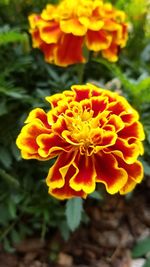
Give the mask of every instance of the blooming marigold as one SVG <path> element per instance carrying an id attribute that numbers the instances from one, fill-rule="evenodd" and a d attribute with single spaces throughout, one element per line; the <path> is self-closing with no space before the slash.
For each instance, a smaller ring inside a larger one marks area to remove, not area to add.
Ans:
<path id="1" fill-rule="evenodd" d="M 139 121 L 139 116 L 136 110 L 132 108 L 125 98 L 113 92 L 99 88 L 91 84 L 85 85 L 75 85 L 71 87 L 72 91 L 66 91 L 45 98 L 51 105 L 51 110 L 46 113 L 42 108 L 36 108 L 31 111 L 25 122 L 26 124 L 21 131 L 17 139 L 17 146 L 21 149 L 22 157 L 26 159 L 48 160 L 57 157 L 56 161 L 49 171 L 46 181 L 49 188 L 49 193 L 60 199 L 65 199 L 79 196 L 84 198 L 95 190 L 96 183 L 103 183 L 108 193 L 113 194 L 118 193 L 125 194 L 131 191 L 137 183 L 140 183 L 143 177 L 143 168 L 141 163 L 137 160 L 138 156 L 143 154 L 143 147 L 141 142 L 144 138 L 144 133 L 142 125 Z"/>
<path id="2" fill-rule="evenodd" d="M 32 36 L 33 46 L 35 48 L 39 48 L 44 54 L 46 61 L 61 66 L 66 66 L 77 63 L 83 63 L 86 61 L 83 55 L 83 51 L 84 45 L 89 50 L 96 52 L 96 53 L 101 52 L 102 56 L 113 62 L 117 61 L 120 48 L 122 48 L 126 45 L 128 33 L 127 30 L 127 24 L 125 21 L 125 14 L 123 11 L 115 9 L 110 3 L 105 3 L 101 0 L 63 0 L 57 5 L 48 4 L 41 14 L 32 14 L 29 16 L 30 32 Z"/>

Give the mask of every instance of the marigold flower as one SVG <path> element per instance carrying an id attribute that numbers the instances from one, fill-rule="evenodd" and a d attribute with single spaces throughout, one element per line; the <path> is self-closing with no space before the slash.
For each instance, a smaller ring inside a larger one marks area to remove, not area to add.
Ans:
<path id="1" fill-rule="evenodd" d="M 125 194 L 131 191 L 143 178 L 143 168 L 141 163 L 137 160 L 138 156 L 143 154 L 143 147 L 141 142 L 144 138 L 143 126 L 139 121 L 139 116 L 136 110 L 132 108 L 125 98 L 113 92 L 99 88 L 91 84 L 85 85 L 75 85 L 71 87 L 72 91 L 66 91 L 45 98 L 51 105 L 51 110 L 46 113 L 42 108 L 36 108 L 31 111 L 17 139 L 17 146 L 21 149 L 22 157 L 26 159 L 48 160 L 57 157 L 56 161 L 49 171 L 46 181 L 49 188 L 49 193 L 59 199 L 65 199 L 79 196 L 84 198 L 95 190 L 96 183 L 103 183 L 108 193 L 113 194 L 118 193 Z"/>
<path id="2" fill-rule="evenodd" d="M 84 63 L 86 60 L 83 54 L 84 47 L 97 53 L 101 52 L 102 56 L 110 61 L 114 62 L 117 61 L 120 48 L 123 48 L 126 44 L 128 35 L 127 24 L 125 21 L 125 13 L 113 7 L 111 3 L 105 3 L 101 0 L 63 0 L 57 5 L 48 4 L 41 14 L 32 14 L 29 16 L 30 30 L 32 37 L 33 47 L 38 48 L 44 53 L 45 59 L 47 62 L 62 66 L 66 66 L 77 63 Z"/>

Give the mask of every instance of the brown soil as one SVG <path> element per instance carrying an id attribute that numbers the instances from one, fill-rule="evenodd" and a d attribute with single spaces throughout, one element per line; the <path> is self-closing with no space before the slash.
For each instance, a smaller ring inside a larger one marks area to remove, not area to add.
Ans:
<path id="1" fill-rule="evenodd" d="M 147 178 L 145 182 L 138 187 L 131 198 L 127 199 L 121 196 L 107 196 L 104 202 L 97 203 L 97 201 L 86 200 L 85 210 L 90 218 L 90 222 L 86 225 L 82 225 L 78 230 L 73 233 L 68 241 L 64 242 L 58 232 L 54 237 L 43 242 L 38 238 L 26 239 L 16 247 L 16 253 L 12 254 L 5 253 L 1 247 L 0 250 L 0 267 L 142 267 L 145 260 L 144 258 L 133 260 L 131 256 L 131 252 L 134 245 L 137 241 L 146 237 L 150 236 L 150 211 L 149 206 L 150 200 L 150 196 L 149 192 L 150 188 L 150 178 Z M 55 258 L 55 263 L 51 260 Z"/>

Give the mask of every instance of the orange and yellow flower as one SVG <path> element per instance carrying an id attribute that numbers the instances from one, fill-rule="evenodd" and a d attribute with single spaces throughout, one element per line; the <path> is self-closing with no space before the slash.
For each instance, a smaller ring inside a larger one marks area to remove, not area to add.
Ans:
<path id="1" fill-rule="evenodd" d="M 141 163 L 137 160 L 138 156 L 143 154 L 142 140 L 144 140 L 144 133 L 142 124 L 139 121 L 139 116 L 136 110 L 132 108 L 125 98 L 113 92 L 99 88 L 91 84 L 85 85 L 75 85 L 71 87 L 71 91 L 66 91 L 45 98 L 51 105 L 51 109 L 47 112 L 40 108 L 36 108 L 31 111 L 25 122 L 26 124 L 22 129 L 17 139 L 17 146 L 21 151 L 23 159 L 29 159 L 48 160 L 57 157 L 54 164 L 50 169 L 46 181 L 49 188 L 49 193 L 59 199 L 68 199 L 77 196 L 84 198 L 95 190 L 96 183 L 103 183 L 108 193 L 113 194 L 118 193 L 125 194 L 131 191 L 143 178 L 143 168 Z"/>
<path id="2" fill-rule="evenodd" d="M 57 5 L 48 4 L 41 14 L 31 14 L 29 17 L 30 31 L 34 48 L 39 48 L 44 54 L 46 61 L 60 66 L 66 66 L 77 63 L 84 63 L 86 60 L 84 56 L 84 48 L 96 52 L 96 54 L 100 52 L 103 57 L 113 62 L 117 61 L 119 52 L 126 44 L 128 35 L 127 24 L 125 21 L 126 17 L 124 12 L 113 7 L 111 3 L 105 3 L 101 0 L 63 0 Z"/>

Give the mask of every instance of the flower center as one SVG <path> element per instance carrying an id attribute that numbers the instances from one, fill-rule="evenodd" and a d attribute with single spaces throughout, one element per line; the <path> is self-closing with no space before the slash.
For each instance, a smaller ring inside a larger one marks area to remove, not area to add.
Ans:
<path id="1" fill-rule="evenodd" d="M 80 149 L 81 154 L 85 154 L 91 155 L 93 152 L 95 144 L 94 146 L 94 144 L 96 140 L 95 138 L 96 136 L 96 132 L 98 127 L 98 123 L 95 122 L 95 118 L 93 118 L 93 110 L 89 110 L 85 109 L 82 113 L 78 112 L 78 114 L 74 114 L 74 115 L 71 119 L 70 123 L 68 125 L 68 130 L 70 131 L 72 139 L 77 143 Z"/>

